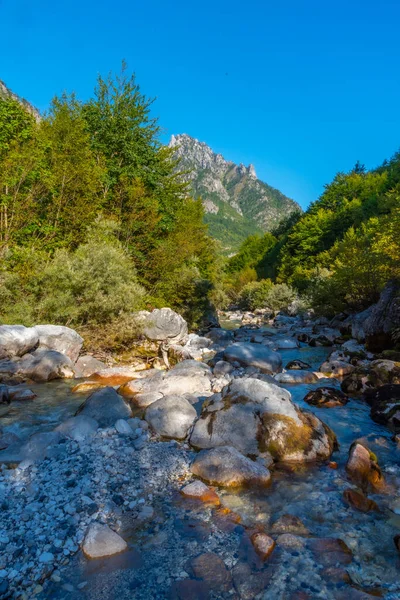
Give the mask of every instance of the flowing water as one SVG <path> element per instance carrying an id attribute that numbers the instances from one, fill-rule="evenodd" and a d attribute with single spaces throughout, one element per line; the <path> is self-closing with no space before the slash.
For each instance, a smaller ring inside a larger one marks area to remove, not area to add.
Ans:
<path id="1" fill-rule="evenodd" d="M 54 585 L 43 597 L 50 598 L 157 598 L 168 597 L 164 580 L 159 578 L 159 595 L 150 586 L 152 564 L 157 569 L 155 546 L 164 545 L 171 552 L 166 539 L 171 533 L 166 524 L 163 538 L 163 519 L 170 524 L 175 518 L 173 534 L 191 547 L 197 545 L 198 553 L 213 550 L 227 558 L 230 551 L 233 561 L 247 553 L 251 554 L 243 526 L 253 527 L 258 523 L 268 531 L 271 524 L 286 513 L 299 517 L 313 538 L 341 538 L 353 552 L 353 559 L 348 565 L 335 555 L 314 550 L 308 543 L 310 537 L 300 538 L 274 551 L 269 583 L 261 597 L 274 599 L 309 598 L 363 598 L 361 590 L 392 600 L 400 599 L 400 559 L 393 542 L 393 536 L 400 532 L 400 452 L 389 431 L 371 420 L 368 406 L 360 400 L 352 398 L 346 406 L 326 409 L 311 407 L 302 401 L 307 392 L 328 383 L 322 380 L 314 384 L 285 385 L 300 408 L 311 410 L 334 430 L 341 448 L 332 457 L 339 467 L 334 469 L 325 464 L 287 469 L 275 469 L 271 486 L 266 490 L 219 491 L 223 504 L 241 517 L 241 523 L 218 535 L 226 537 L 215 542 L 215 533 L 209 538 L 211 529 L 215 532 L 215 512 L 186 504 L 178 497 L 162 506 L 162 500 L 158 500 L 158 524 L 155 530 L 150 525 L 144 532 L 131 534 L 131 551 L 110 560 L 89 562 L 77 555 L 68 570 L 69 586 Z M 1 418 L 2 427 L 25 438 L 35 431 L 47 431 L 76 412 L 83 398 L 70 392 L 72 382 L 53 382 L 30 386 L 39 396 L 34 401 L 14 403 Z M 377 456 L 389 488 L 389 493 L 371 496 L 379 506 L 382 512 L 362 513 L 347 506 L 342 499 L 343 490 L 351 487 L 344 470 L 350 444 L 361 437 Z M 317 369 L 333 349 L 329 348 L 304 346 L 294 350 L 280 350 L 284 364 L 299 358 Z M 253 575 L 248 575 L 248 586 L 256 572 L 258 582 L 264 571 L 256 564 Z M 229 593 L 214 593 L 214 598 L 230 598 Z M 236 598 L 253 598 L 250 593 L 241 592 Z M 77 586 L 81 581 L 89 583 L 79 592 Z M 148 587 L 143 587 L 143 571 L 148 579 Z M 339 382 L 330 379 L 328 385 L 340 386 Z M 201 597 L 188 594 L 187 599 Z"/>

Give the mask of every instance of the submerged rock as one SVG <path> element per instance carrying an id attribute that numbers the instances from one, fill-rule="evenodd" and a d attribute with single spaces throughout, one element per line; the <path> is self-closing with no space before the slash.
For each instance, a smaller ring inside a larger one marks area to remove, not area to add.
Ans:
<path id="1" fill-rule="evenodd" d="M 204 553 L 191 560 L 190 565 L 195 577 L 205 582 L 210 590 L 219 593 L 227 592 L 231 589 L 232 585 L 231 575 L 224 562 L 221 557 L 214 553 Z M 193 597 L 189 596 L 188 600 Z"/>
<path id="2" fill-rule="evenodd" d="M 163 437 L 177 439 L 184 439 L 197 416 L 196 410 L 193 407 L 185 398 L 174 395 L 169 395 L 157 400 L 148 407 L 146 411 L 145 418 L 153 430 L 159 435 Z"/>
<path id="3" fill-rule="evenodd" d="M 181 494 L 187 497 L 191 498 L 195 498 L 203 502 L 213 504 L 219 506 L 220 504 L 219 496 L 217 495 L 215 491 L 210 488 L 201 481 L 197 480 L 189 484 L 188 484 L 181 489 Z"/>
<path id="4" fill-rule="evenodd" d="M 356 490 L 348 489 L 343 492 L 343 498 L 345 502 L 354 508 L 362 512 L 379 511 L 378 505 L 372 500 L 368 498 L 363 494 Z"/>
<path id="5" fill-rule="evenodd" d="M 83 542 L 82 549 L 86 557 L 91 559 L 105 557 L 120 553 L 127 549 L 127 543 L 116 533 L 110 529 L 107 525 L 95 522 L 90 525 Z"/>
<path id="6" fill-rule="evenodd" d="M 191 470 L 193 474 L 213 485 L 218 485 L 228 487 L 236 487 L 252 485 L 267 486 L 271 477 L 268 469 L 244 456 L 240 452 L 229 445 L 209 450 L 202 450 L 196 457 L 191 466 Z"/>
<path id="7" fill-rule="evenodd" d="M 297 516 L 289 514 L 285 514 L 278 519 L 271 527 L 271 533 L 276 534 L 292 534 L 298 536 L 305 536 L 310 535 L 310 531 L 307 528 Z"/>
<path id="8" fill-rule="evenodd" d="M 92 393 L 79 408 L 75 415 L 84 415 L 92 418 L 97 421 L 100 427 L 112 427 L 118 419 L 124 419 L 131 416 L 132 411 L 128 404 L 126 404 L 122 397 L 111 387 L 106 387 Z"/>
<path id="9" fill-rule="evenodd" d="M 258 368 L 262 372 L 271 374 L 279 372 L 282 366 L 282 360 L 280 354 L 271 350 L 267 346 L 251 343 L 239 342 L 228 346 L 224 353 L 224 359 L 229 362 L 237 362 L 244 366 L 252 366 Z"/>
<path id="10" fill-rule="evenodd" d="M 326 407 L 326 408 L 345 405 L 348 403 L 349 399 L 344 393 L 337 389 L 332 387 L 322 387 L 315 390 L 308 392 L 304 399 L 304 401 L 311 405 L 321 407 Z"/>
<path id="11" fill-rule="evenodd" d="M 267 560 L 272 553 L 275 547 L 275 541 L 271 537 L 264 533 L 260 532 L 255 532 L 251 537 L 251 541 L 256 552 L 261 559 L 263 561 Z"/>

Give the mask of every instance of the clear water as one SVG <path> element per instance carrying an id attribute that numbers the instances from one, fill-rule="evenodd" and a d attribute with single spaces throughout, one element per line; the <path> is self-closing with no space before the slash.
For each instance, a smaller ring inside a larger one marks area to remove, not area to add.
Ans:
<path id="1" fill-rule="evenodd" d="M 211 510 L 177 502 L 158 500 L 158 523 L 156 529 L 151 525 L 129 539 L 130 551 L 118 557 L 101 561 L 87 562 L 79 553 L 65 572 L 69 587 L 54 584 L 42 596 L 46 598 L 70 599 L 75 598 L 99 599 L 124 598 L 167 598 L 173 578 L 157 581 L 160 563 L 159 550 L 174 554 L 178 543 L 188 548 L 188 555 L 193 554 L 194 539 L 197 545 L 195 553 L 214 551 L 226 557 L 231 544 L 237 550 L 232 555 L 244 560 L 253 560 L 244 527 L 258 524 L 268 531 L 271 524 L 286 513 L 298 516 L 309 530 L 311 536 L 321 538 L 342 538 L 353 552 L 353 561 L 344 567 L 332 560 L 332 567 L 347 571 L 352 584 L 325 579 L 324 573 L 325 563 L 311 552 L 306 542 L 302 549 L 281 549 L 273 552 L 273 576 L 263 597 L 284 600 L 296 592 L 308 594 L 302 598 L 358 598 L 357 594 L 362 590 L 395 600 L 400 599 L 400 558 L 394 546 L 393 536 L 400 532 L 400 452 L 388 430 L 370 420 L 368 405 L 353 397 L 346 406 L 326 409 L 311 407 L 302 400 L 309 391 L 325 384 L 340 386 L 336 380 L 321 380 L 314 384 L 285 385 L 295 402 L 302 408 L 313 412 L 331 427 L 337 436 L 340 448 L 331 458 L 339 464 L 336 471 L 325 464 L 273 471 L 272 485 L 266 490 L 220 491 L 223 504 L 241 516 L 241 525 L 233 527 L 224 542 L 213 542 L 219 526 Z M 50 430 L 61 421 L 74 414 L 84 397 L 71 393 L 71 381 L 29 386 L 39 395 L 35 401 L 14 403 L 0 419 L 2 427 L 25 437 L 36 431 Z M 345 505 L 342 499 L 343 490 L 351 486 L 346 477 L 345 466 L 351 442 L 361 437 L 377 455 L 388 485 L 388 493 L 370 496 L 379 504 L 381 512 L 364 514 Z M 301 359 L 317 369 L 333 349 L 304 346 L 298 349 L 281 351 L 284 366 L 293 359 Z M 167 525 L 175 517 L 174 541 L 167 539 L 170 534 Z M 187 518 L 198 524 L 191 528 L 187 526 Z M 77 586 L 83 581 L 89 582 L 81 591 Z M 269 567 L 255 566 L 256 572 Z M 228 596 L 215 594 L 215 598 Z"/>

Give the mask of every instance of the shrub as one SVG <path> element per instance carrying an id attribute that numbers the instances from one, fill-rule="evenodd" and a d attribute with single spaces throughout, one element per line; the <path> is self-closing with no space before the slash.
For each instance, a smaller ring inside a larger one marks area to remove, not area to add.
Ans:
<path id="1" fill-rule="evenodd" d="M 297 298 L 297 294 L 291 287 L 286 284 L 282 283 L 283 284 L 277 284 L 272 286 L 267 295 L 266 300 L 266 306 L 274 311 L 278 311 L 282 310 L 287 309 L 290 304 Z"/>
<path id="2" fill-rule="evenodd" d="M 266 279 L 259 281 L 253 281 L 245 285 L 242 290 L 239 297 L 239 304 L 242 309 L 247 310 L 254 310 L 260 308 L 264 308 L 268 306 L 267 300 L 273 285 L 270 279 Z"/>

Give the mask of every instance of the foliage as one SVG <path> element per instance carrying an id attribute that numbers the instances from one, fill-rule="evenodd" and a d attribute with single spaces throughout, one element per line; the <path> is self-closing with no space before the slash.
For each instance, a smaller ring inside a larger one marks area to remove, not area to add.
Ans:
<path id="1" fill-rule="evenodd" d="M 289 286 L 285 284 L 277 284 L 272 286 L 267 295 L 265 301 L 267 306 L 274 311 L 278 311 L 287 309 L 288 307 L 297 297 L 295 290 Z"/>
<path id="2" fill-rule="evenodd" d="M 269 306 L 268 302 L 269 294 L 273 286 L 272 280 L 267 279 L 265 280 L 251 282 L 244 286 L 240 293 L 239 302 L 240 307 L 246 310 L 253 310 L 261 308 L 265 308 Z"/>

